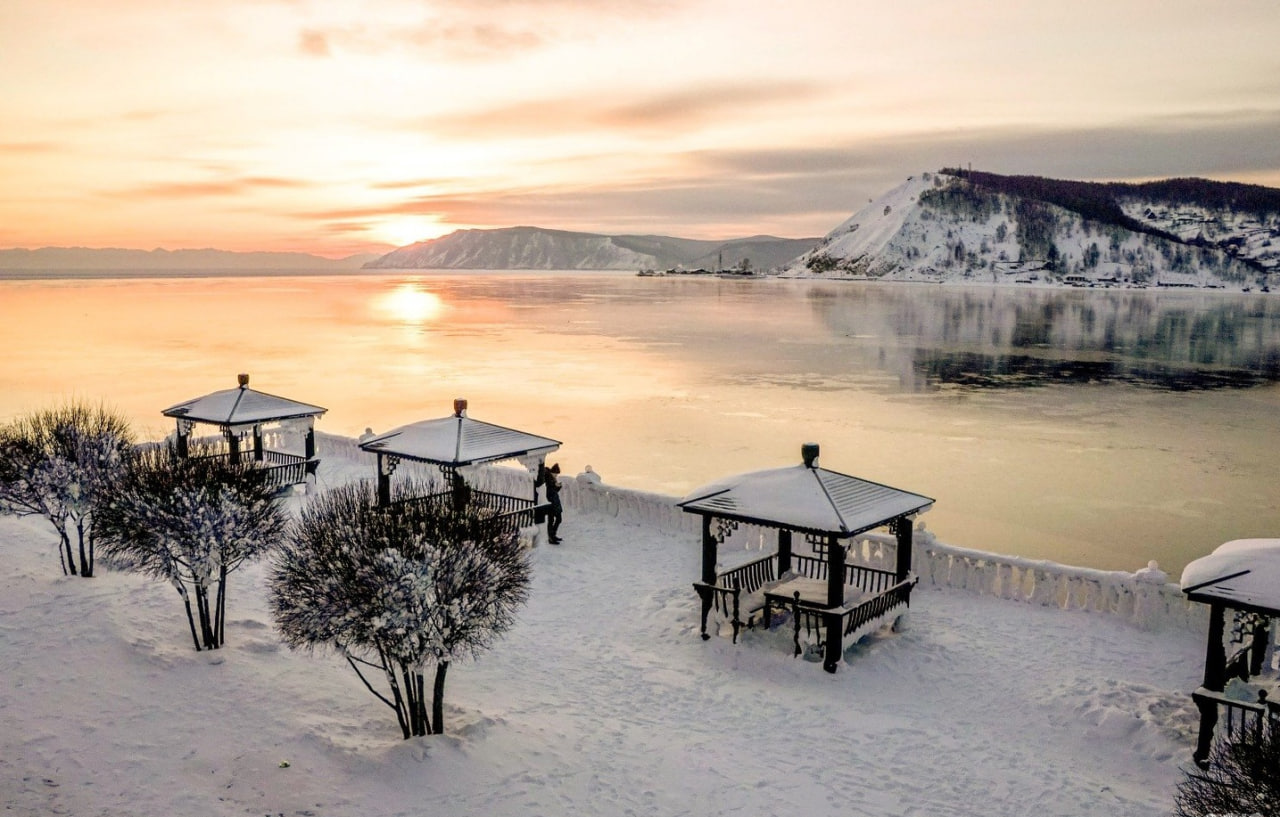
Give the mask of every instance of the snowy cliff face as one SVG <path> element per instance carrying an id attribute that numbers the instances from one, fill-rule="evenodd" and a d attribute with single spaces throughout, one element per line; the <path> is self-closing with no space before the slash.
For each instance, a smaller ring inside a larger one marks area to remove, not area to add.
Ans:
<path id="1" fill-rule="evenodd" d="M 949 283 L 1040 284 L 1125 287 L 1170 286 L 1246 290 L 1267 287 L 1271 274 L 1280 272 L 1280 213 L 1243 215 L 1201 207 L 1165 204 L 1132 196 L 1118 198 L 1119 209 L 1151 233 L 1087 218 L 1076 212 L 1042 200 L 1005 193 L 946 174 L 926 173 L 913 177 L 860 210 L 826 236 L 818 246 L 787 266 L 784 276 L 835 279 L 871 279 Z"/>

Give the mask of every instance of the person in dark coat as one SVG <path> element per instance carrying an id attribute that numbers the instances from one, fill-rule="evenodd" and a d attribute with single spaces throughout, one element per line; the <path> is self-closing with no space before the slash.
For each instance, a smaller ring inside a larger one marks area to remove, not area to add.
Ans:
<path id="1" fill-rule="evenodd" d="M 545 493 L 546 499 L 550 506 L 548 514 L 548 537 L 551 544 L 558 544 L 562 541 L 558 536 L 558 532 L 562 519 L 563 512 L 560 497 L 560 487 L 559 480 L 560 468 L 557 462 L 549 468 L 543 467 L 535 481 L 535 487 L 545 485 Z"/>

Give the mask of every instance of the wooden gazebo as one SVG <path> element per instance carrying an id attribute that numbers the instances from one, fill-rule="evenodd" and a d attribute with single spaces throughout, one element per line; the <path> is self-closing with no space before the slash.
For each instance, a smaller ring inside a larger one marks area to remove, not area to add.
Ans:
<path id="1" fill-rule="evenodd" d="M 163 410 L 162 414 L 176 420 L 176 448 L 179 456 L 189 456 L 191 435 L 197 423 L 218 427 L 226 446 L 225 451 L 217 456 L 225 456 L 235 464 L 247 459 L 267 470 L 270 482 L 282 486 L 304 483 L 308 476 L 314 475 L 319 462 L 316 456 L 314 423 L 327 409 L 265 393 L 249 388 L 249 374 L 238 374 L 238 386 L 185 401 Z M 292 428 L 302 432 L 304 442 L 302 454 L 269 449 L 264 444 L 264 432 Z"/>
<path id="2" fill-rule="evenodd" d="M 1229 541 L 1186 566 L 1181 578 L 1181 589 L 1190 600 L 1209 605 L 1210 613 L 1203 683 L 1192 695 L 1201 717 L 1195 760 L 1202 768 L 1208 764 L 1214 738 L 1235 740 L 1246 734 L 1259 735 L 1263 729 L 1280 729 L 1280 678 L 1274 654 L 1273 624 L 1280 615 L 1280 539 L 1246 539 Z M 1230 679 L 1239 679 L 1235 694 L 1227 694 Z M 1227 611 L 1231 613 L 1229 629 Z"/>
<path id="3" fill-rule="evenodd" d="M 473 502 L 511 520 L 521 526 L 532 524 L 540 514 L 532 475 L 548 454 L 558 449 L 561 443 L 552 439 L 476 420 L 467 416 L 467 400 L 454 400 L 454 413 L 446 417 L 412 423 L 363 440 L 358 447 L 377 455 L 377 496 L 380 505 L 389 506 L 392 500 L 391 479 L 401 461 L 422 463 L 437 467 L 448 486 L 439 493 L 417 499 L 440 501 L 447 499 L 457 505 Z M 463 470 L 467 467 L 499 462 L 505 460 L 519 460 L 530 472 L 530 491 L 526 497 L 477 490 L 467 484 Z"/>
<path id="4" fill-rule="evenodd" d="M 802 446 L 802 465 L 748 473 L 720 480 L 690 493 L 679 504 L 684 511 L 702 516 L 702 578 L 693 584 L 701 600 L 702 638 L 707 639 L 707 619 L 713 607 L 732 619 L 735 641 L 746 614 L 748 627 L 754 625 L 756 611 L 767 628 L 775 607 L 792 611 L 798 654 L 801 622 L 822 636 L 824 669 L 835 672 L 843 654 L 843 638 L 860 634 L 886 620 L 897 608 L 909 605 L 911 590 L 917 580 L 911 569 L 913 518 L 933 506 L 933 499 L 818 467 L 818 445 Z M 776 551 L 723 572 L 717 572 L 718 547 L 737 525 L 744 523 L 777 530 Z M 846 549 L 856 535 L 887 526 L 897 539 L 894 571 L 848 562 Z M 810 545 L 808 554 L 796 551 L 792 534 L 798 534 Z"/>

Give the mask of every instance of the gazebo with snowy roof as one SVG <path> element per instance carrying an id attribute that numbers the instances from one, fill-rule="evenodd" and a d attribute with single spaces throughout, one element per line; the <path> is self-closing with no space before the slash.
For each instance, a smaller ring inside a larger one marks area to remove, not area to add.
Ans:
<path id="1" fill-rule="evenodd" d="M 280 486 L 299 484 L 315 474 L 319 461 L 316 457 L 314 421 L 328 409 L 249 389 L 249 375 L 242 373 L 237 376 L 238 386 L 185 401 L 163 410 L 161 414 L 176 419 L 176 448 L 179 456 L 188 457 L 190 437 L 197 423 L 218 426 L 226 446 L 225 452 L 215 455 L 227 457 L 234 464 L 246 457 L 267 471 L 269 481 Z M 270 431 L 297 431 L 303 435 L 303 451 L 302 455 L 266 448 L 263 434 Z M 243 450 L 246 440 L 250 446 L 248 451 Z"/>
<path id="2" fill-rule="evenodd" d="M 821 468 L 816 443 L 802 446 L 802 465 L 735 475 L 695 490 L 678 503 L 684 511 L 702 516 L 702 573 L 694 586 L 701 599 L 702 637 L 707 640 L 707 619 L 713 608 L 731 620 L 735 641 L 746 613 L 748 626 L 754 626 L 757 611 L 765 627 L 770 627 L 773 609 L 787 609 L 792 613 L 796 653 L 800 653 L 800 630 L 816 635 L 822 647 L 824 669 L 835 673 L 843 652 L 843 639 L 859 637 L 898 615 L 895 610 L 909 605 L 910 593 L 917 580 L 911 569 L 913 519 L 934 505 L 931 498 Z M 718 547 L 742 523 L 777 530 L 776 551 L 718 573 Z M 886 526 L 897 539 L 892 571 L 854 563 L 846 558 L 855 536 Z M 806 554 L 794 548 L 793 534 L 799 534 L 808 546 Z"/>
<path id="3" fill-rule="evenodd" d="M 424 463 L 437 467 L 450 485 L 446 491 L 417 499 L 438 500 L 448 498 L 457 505 L 474 502 L 523 526 L 532 523 L 542 508 L 536 501 L 536 488 L 531 487 L 528 498 L 476 490 L 466 484 L 465 468 L 516 459 L 533 474 L 545 461 L 546 456 L 560 447 L 560 441 L 476 420 L 467 416 L 467 400 L 457 398 L 454 402 L 454 413 L 446 417 L 409 424 L 360 441 L 359 448 L 377 455 L 377 488 L 379 505 L 391 504 L 391 478 L 401 461 Z"/>
<path id="4" fill-rule="evenodd" d="M 1194 762 L 1206 767 L 1215 736 L 1229 741 L 1267 729 L 1280 729 L 1280 673 L 1275 652 L 1274 625 L 1280 614 L 1280 539 L 1243 539 L 1225 542 L 1208 555 L 1187 564 L 1181 578 L 1181 588 L 1189 600 L 1208 604 L 1210 612 L 1203 685 L 1192 694 L 1202 717 Z M 1227 611 L 1231 611 L 1231 628 L 1227 629 Z"/>

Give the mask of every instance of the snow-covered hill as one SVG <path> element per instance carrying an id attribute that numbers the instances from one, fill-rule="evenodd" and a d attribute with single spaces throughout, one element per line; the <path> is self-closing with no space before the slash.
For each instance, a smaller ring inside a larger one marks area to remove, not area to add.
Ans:
<path id="1" fill-rule="evenodd" d="M 402 247 L 364 266 L 371 269 L 466 269 L 627 270 L 648 269 L 736 267 L 746 261 L 752 269 L 771 269 L 787 263 L 816 244 L 818 239 L 783 239 L 766 235 L 727 241 L 692 240 L 663 236 L 609 235 L 553 230 L 527 226 L 486 230 L 460 230 L 443 237 Z"/>
<path id="2" fill-rule="evenodd" d="M 116 270 L 139 271 L 164 270 L 355 270 L 375 256 L 361 254 L 335 259 L 299 252 L 238 252 L 214 249 L 150 250 L 111 248 L 45 247 L 36 249 L 17 248 L 0 250 L 0 270 Z"/>
<path id="3" fill-rule="evenodd" d="M 787 265 L 784 276 L 836 279 L 877 279 L 907 281 L 1148 287 L 1167 286 L 1245 290 L 1270 288 L 1272 275 L 1280 274 L 1280 211 L 1240 210 L 1224 204 L 1174 202 L 1154 197 L 1145 185 L 1092 185 L 1041 180 L 1050 192 L 1043 197 L 1011 194 L 993 174 L 974 174 L 972 179 L 943 173 L 924 173 L 913 177 L 869 204 L 828 234 L 816 248 Z M 1083 188 L 1089 197 L 1070 198 Z M 1105 210 L 1105 218 L 1083 215 Z M 1066 200 L 1070 207 L 1053 201 Z"/>

